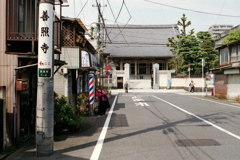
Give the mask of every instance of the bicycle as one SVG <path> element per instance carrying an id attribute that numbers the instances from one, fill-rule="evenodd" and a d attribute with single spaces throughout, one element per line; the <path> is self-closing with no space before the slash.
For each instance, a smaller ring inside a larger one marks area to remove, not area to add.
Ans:
<path id="1" fill-rule="evenodd" d="M 26 109 L 25 108 L 29 103 L 28 102 L 25 104 L 22 105 L 25 106 L 24 108 L 21 108 L 23 110 L 19 113 L 23 113 L 21 115 L 21 117 L 24 117 L 20 119 L 20 142 L 24 143 L 25 142 L 28 140 L 30 133 L 30 128 L 29 124 L 27 120 L 26 111 L 25 111 Z"/>

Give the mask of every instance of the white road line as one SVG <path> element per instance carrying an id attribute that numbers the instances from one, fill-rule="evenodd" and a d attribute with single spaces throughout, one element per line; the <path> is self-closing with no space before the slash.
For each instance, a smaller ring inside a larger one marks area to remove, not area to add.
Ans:
<path id="1" fill-rule="evenodd" d="M 208 121 L 198 116 L 193 114 L 193 113 L 187 111 L 173 104 L 162 99 L 155 96 L 153 96 L 153 97 L 162 101 L 174 107 L 179 110 L 181 110 L 181 111 L 186 113 L 196 118 L 201 120 L 206 123 L 222 131 L 223 132 L 228 134 L 231 135 L 231 136 L 236 138 L 240 140 L 240 136 L 239 136 L 228 131 Z"/>
<path id="2" fill-rule="evenodd" d="M 217 101 L 207 100 L 201 98 L 193 97 L 191 98 L 193 98 L 202 100 L 211 102 L 223 105 L 232 107 L 240 109 L 240 107 L 228 104 L 216 102 Z"/>
<path id="3" fill-rule="evenodd" d="M 104 142 L 104 141 L 107 131 L 111 117 L 111 116 L 113 112 L 114 107 L 118 96 L 116 96 L 113 103 L 111 107 L 111 109 L 108 113 L 108 115 L 103 128 L 98 140 L 98 141 L 91 156 L 90 160 L 98 160 L 101 152 L 102 146 Z"/>

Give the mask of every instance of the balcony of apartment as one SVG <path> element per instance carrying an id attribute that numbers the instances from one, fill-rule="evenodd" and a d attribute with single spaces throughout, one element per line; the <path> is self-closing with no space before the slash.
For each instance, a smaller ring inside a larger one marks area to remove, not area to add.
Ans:
<path id="1" fill-rule="evenodd" d="M 7 30 L 6 39 L 6 54 L 24 55 L 33 56 L 37 56 L 38 52 L 38 10 L 39 12 L 38 5 L 38 0 L 7 0 L 7 22 L 6 26 Z M 56 16 L 55 15 L 54 28 L 54 46 L 55 54 L 60 54 L 61 42 L 61 27 L 60 18 Z"/>

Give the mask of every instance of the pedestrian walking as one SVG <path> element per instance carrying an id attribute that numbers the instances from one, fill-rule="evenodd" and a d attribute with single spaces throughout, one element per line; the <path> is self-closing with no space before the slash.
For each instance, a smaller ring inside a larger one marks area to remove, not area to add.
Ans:
<path id="1" fill-rule="evenodd" d="M 191 83 L 189 85 L 191 89 L 190 88 L 190 92 L 194 93 L 194 82 L 192 80 Z"/>
<path id="2" fill-rule="evenodd" d="M 125 93 L 128 93 L 128 84 L 127 79 L 124 85 L 125 91 Z"/>
<path id="3" fill-rule="evenodd" d="M 109 105 L 108 97 L 107 97 L 105 92 L 104 91 L 99 89 L 99 87 L 96 87 L 96 98 L 97 96 L 96 100 L 100 102 L 99 103 L 97 115 L 104 116 L 107 108 L 110 108 L 110 103 Z"/>

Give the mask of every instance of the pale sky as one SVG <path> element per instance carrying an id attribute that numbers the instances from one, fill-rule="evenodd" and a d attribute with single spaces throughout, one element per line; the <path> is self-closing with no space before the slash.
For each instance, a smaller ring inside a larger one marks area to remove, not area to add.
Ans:
<path id="1" fill-rule="evenodd" d="M 122 25 L 126 24 L 130 17 L 130 16 L 126 8 L 127 7 L 132 17 L 129 22 L 129 24 L 144 25 L 153 25 L 172 24 L 176 24 L 181 17 L 184 12 L 188 20 L 193 24 L 186 30 L 188 31 L 193 28 L 194 28 L 196 34 L 199 31 L 207 31 L 210 26 L 214 24 L 228 24 L 236 26 L 236 25 L 240 24 L 240 1 L 238 0 L 146 0 L 124 0 L 126 5 L 127 6 L 124 5 L 120 14 L 117 22 Z M 62 15 L 74 18 L 79 14 L 78 19 L 79 17 L 88 29 L 90 25 L 94 25 L 98 20 L 98 12 L 97 7 L 93 7 L 92 5 L 96 5 L 96 0 L 68 0 L 69 4 L 69 7 L 63 7 Z M 102 6 L 107 5 L 106 7 L 102 7 L 103 15 L 106 24 L 114 24 L 114 18 L 111 12 L 111 7 L 116 18 L 122 5 L 123 0 L 102 0 L 98 0 Z M 218 14 L 235 16 L 239 16 L 239 17 L 229 17 L 214 15 L 198 13 L 190 11 L 178 9 L 157 4 L 156 3 L 160 3 L 163 4 L 181 8 L 203 12 Z M 86 2 L 86 5 L 80 14 L 79 13 Z M 59 15 L 59 9 L 57 6 L 56 11 Z M 109 7 L 108 1 L 109 1 L 110 5 Z M 150 3 L 152 2 L 157 2 L 155 3 Z"/>

